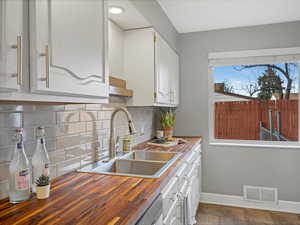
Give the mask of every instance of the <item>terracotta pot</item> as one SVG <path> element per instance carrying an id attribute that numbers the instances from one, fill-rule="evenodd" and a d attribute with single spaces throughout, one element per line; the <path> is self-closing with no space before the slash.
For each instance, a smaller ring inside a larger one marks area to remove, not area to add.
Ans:
<path id="1" fill-rule="evenodd" d="M 164 133 L 164 137 L 172 137 L 173 135 L 173 127 L 168 127 L 163 129 Z"/>
<path id="2" fill-rule="evenodd" d="M 50 193 L 50 185 L 46 185 L 48 186 L 37 186 L 36 189 L 36 194 L 38 199 L 45 199 L 49 197 Z"/>

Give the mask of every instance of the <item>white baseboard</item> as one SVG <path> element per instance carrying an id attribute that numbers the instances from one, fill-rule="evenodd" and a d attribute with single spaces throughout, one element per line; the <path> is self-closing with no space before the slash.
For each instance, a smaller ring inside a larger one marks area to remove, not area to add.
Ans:
<path id="1" fill-rule="evenodd" d="M 201 198 L 200 203 L 208 203 L 222 205 L 239 207 L 246 208 L 260 209 L 265 210 L 276 211 L 292 213 L 300 214 L 300 202 L 285 201 L 279 200 L 277 204 L 270 203 L 254 202 L 244 200 L 242 196 L 227 195 L 210 193 L 206 193 L 202 192 L 201 194 Z"/>

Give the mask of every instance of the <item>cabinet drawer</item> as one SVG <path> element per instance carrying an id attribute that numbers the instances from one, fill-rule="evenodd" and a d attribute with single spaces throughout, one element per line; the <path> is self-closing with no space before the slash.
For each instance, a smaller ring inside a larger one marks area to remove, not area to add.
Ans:
<path id="1" fill-rule="evenodd" d="M 173 217 L 170 222 L 169 225 L 181 225 L 181 220 L 179 218 L 175 217 Z"/>
<path id="2" fill-rule="evenodd" d="M 163 219 L 162 214 L 159 218 L 153 225 L 163 225 Z"/>
<path id="3" fill-rule="evenodd" d="M 192 176 L 196 176 L 198 174 L 199 162 L 197 159 L 192 165 L 189 170 L 188 175 L 187 173 L 187 177 L 189 180 Z"/>
<path id="4" fill-rule="evenodd" d="M 196 151 L 192 151 L 191 153 L 186 160 L 186 162 L 188 166 L 188 171 L 190 171 L 195 163 L 200 161 L 197 160 L 201 159 L 201 153 Z"/>
<path id="5" fill-rule="evenodd" d="M 178 179 L 178 186 L 181 187 L 183 185 L 186 174 L 187 176 L 188 171 L 188 167 L 187 163 L 183 163 L 183 164 L 178 170 L 176 174 L 176 176 Z"/>
<path id="6" fill-rule="evenodd" d="M 178 187 L 178 179 L 179 178 L 175 177 L 171 179 L 167 186 L 163 189 L 162 193 L 163 203 L 163 213 L 164 217 L 167 216 L 168 213 L 171 206 L 177 197 Z"/>
<path id="7" fill-rule="evenodd" d="M 179 192 L 179 196 L 184 196 L 186 193 L 189 186 L 188 180 L 186 179 L 185 178 L 183 185 L 180 187 Z"/>
<path id="8" fill-rule="evenodd" d="M 177 197 L 176 197 L 170 207 L 168 212 L 164 218 L 163 224 L 166 225 L 177 224 L 174 222 L 179 221 L 180 221 L 180 216 L 179 218 L 180 212 L 179 198 Z"/>
<path id="9" fill-rule="evenodd" d="M 194 151 L 193 151 L 187 156 L 186 162 L 189 166 L 190 165 L 199 157 L 196 157 L 200 155 L 196 152 Z"/>
<path id="10" fill-rule="evenodd" d="M 196 146 L 193 150 L 194 151 L 198 153 L 201 153 L 201 145 L 200 144 Z"/>

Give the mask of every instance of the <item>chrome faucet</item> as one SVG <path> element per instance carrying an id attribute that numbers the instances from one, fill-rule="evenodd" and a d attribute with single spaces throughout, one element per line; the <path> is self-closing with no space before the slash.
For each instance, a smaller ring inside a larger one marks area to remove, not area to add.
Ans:
<path id="1" fill-rule="evenodd" d="M 129 112 L 125 107 L 119 107 L 114 110 L 111 117 L 110 135 L 109 158 L 110 160 L 115 158 L 116 156 L 116 146 L 114 134 L 114 119 L 116 115 L 119 111 L 123 111 L 126 115 L 128 122 L 128 126 L 130 135 L 132 135 L 136 133 L 136 130 L 133 123 L 131 114 Z"/>

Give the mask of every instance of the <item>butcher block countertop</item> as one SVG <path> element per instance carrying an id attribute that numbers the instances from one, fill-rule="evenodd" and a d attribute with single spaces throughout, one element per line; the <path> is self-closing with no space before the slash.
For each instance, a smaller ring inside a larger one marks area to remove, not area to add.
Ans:
<path id="1" fill-rule="evenodd" d="M 28 224 L 32 225 L 37 224 L 49 225 L 53 224 L 60 225 L 72 225 L 76 224 L 87 225 L 134 225 L 156 197 L 167 182 L 172 176 L 178 163 L 195 145 L 201 141 L 201 137 L 186 137 L 187 143 L 164 149 L 166 151 L 179 152 L 183 153 L 177 161 L 158 179 L 141 178 L 95 174 L 86 173 L 72 172 L 56 178 L 52 181 L 50 198 L 43 200 L 37 200 L 35 196 L 30 200 L 19 204 L 13 205 L 6 199 L 0 201 L 0 225 L 7 225 Z M 159 147 L 150 146 L 145 143 L 133 147 L 137 150 L 164 150 Z"/>

